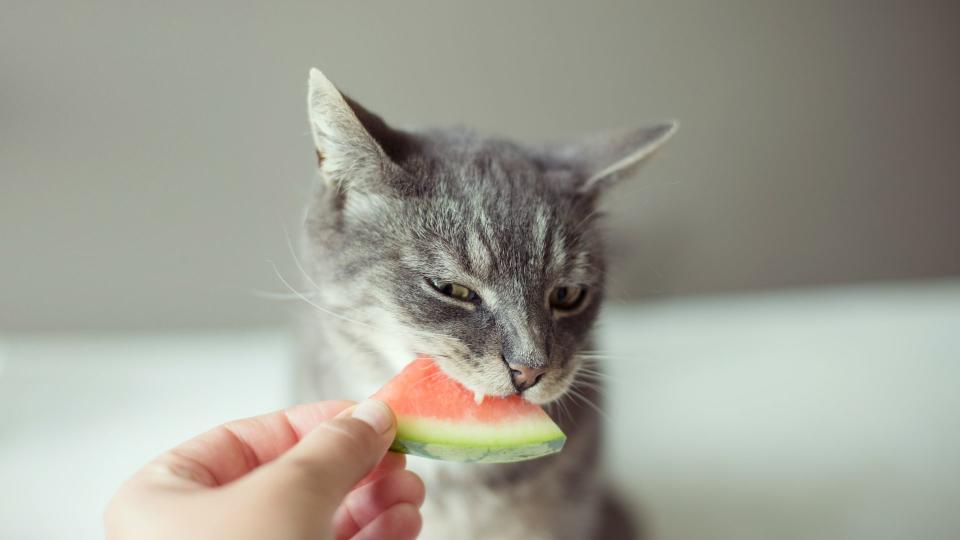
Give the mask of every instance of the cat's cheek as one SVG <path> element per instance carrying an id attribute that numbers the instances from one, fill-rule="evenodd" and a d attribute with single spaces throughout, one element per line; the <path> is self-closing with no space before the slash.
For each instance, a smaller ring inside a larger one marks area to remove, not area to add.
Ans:
<path id="1" fill-rule="evenodd" d="M 378 351 L 393 373 L 397 373 L 416 357 L 417 353 L 415 346 L 405 330 L 391 317 L 385 313 L 381 313 L 378 317 L 375 317 L 372 326 L 381 330 L 367 334 L 368 345 Z"/>
<path id="2" fill-rule="evenodd" d="M 533 403 L 540 405 L 545 405 L 563 398 L 567 393 L 576 377 L 576 370 L 566 370 L 561 375 L 548 378 L 524 393 L 524 398 Z"/>
<path id="3" fill-rule="evenodd" d="M 548 394 L 542 391 L 535 392 L 530 389 L 525 392 L 523 396 L 524 399 L 534 404 L 543 406 L 554 401 L 562 395 L 554 395 Z"/>

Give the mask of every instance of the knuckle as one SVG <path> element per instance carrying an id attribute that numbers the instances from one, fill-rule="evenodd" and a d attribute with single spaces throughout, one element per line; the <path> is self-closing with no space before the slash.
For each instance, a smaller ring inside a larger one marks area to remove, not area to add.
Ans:
<path id="1" fill-rule="evenodd" d="M 325 437 L 329 443 L 342 451 L 351 455 L 361 454 L 364 450 L 370 446 L 370 437 L 361 429 L 357 429 L 357 426 L 349 422 L 343 422 L 338 419 L 320 424 L 318 428 L 325 432 Z"/>

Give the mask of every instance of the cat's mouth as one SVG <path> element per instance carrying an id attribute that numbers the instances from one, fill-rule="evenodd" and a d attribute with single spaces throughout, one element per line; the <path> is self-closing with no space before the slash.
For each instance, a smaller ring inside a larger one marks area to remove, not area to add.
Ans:
<path id="1" fill-rule="evenodd" d="M 483 362 L 476 364 L 461 362 L 444 355 L 426 355 L 431 357 L 446 374 L 472 392 L 479 401 L 485 396 L 506 397 L 512 395 L 517 395 L 532 403 L 543 405 L 556 400 L 563 396 L 569 387 L 570 374 L 556 370 L 537 368 L 509 363 L 501 357 L 499 362 Z"/>

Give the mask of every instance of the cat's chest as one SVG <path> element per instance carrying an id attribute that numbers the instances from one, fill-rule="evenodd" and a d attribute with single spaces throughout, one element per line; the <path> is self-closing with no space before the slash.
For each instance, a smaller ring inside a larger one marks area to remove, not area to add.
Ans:
<path id="1" fill-rule="evenodd" d="M 445 462 L 413 457 L 408 457 L 408 468 L 418 474 L 424 481 L 427 493 L 426 501 L 421 509 L 424 525 L 421 538 L 429 540 L 437 539 L 484 538 L 538 540 L 566 538 L 556 526 L 563 521 L 563 507 L 569 505 L 569 497 L 559 480 L 547 470 L 534 466 L 537 475 L 516 474 L 518 468 L 495 464 L 477 464 Z M 585 538 L 585 535 L 574 530 L 570 538 Z M 577 515 L 576 521 L 585 523 L 590 521 Z"/>

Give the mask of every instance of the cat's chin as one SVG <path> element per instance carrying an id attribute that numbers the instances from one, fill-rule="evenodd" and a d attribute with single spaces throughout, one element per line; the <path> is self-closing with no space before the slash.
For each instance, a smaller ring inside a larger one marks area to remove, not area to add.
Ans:
<path id="1" fill-rule="evenodd" d="M 566 389 L 558 392 L 532 392 L 536 388 L 531 388 L 522 394 L 523 399 L 537 405 L 543 406 L 559 400 L 566 395 Z"/>

